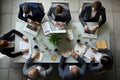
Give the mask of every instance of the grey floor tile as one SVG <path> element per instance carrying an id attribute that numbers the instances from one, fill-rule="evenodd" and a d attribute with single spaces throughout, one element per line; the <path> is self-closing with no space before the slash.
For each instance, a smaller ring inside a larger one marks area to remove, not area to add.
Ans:
<path id="1" fill-rule="evenodd" d="M 116 79 L 114 80 L 120 80 L 120 67 L 116 67 L 116 71 L 115 76 L 116 74 Z"/>
<path id="2" fill-rule="evenodd" d="M 51 0 L 38 0 L 41 4 L 42 2 L 45 12 L 47 12 L 48 12 L 51 6 Z M 46 14 L 47 14 L 48 13 L 46 13 Z"/>
<path id="3" fill-rule="evenodd" d="M 120 0 L 114 0 L 112 1 L 113 3 L 113 11 L 120 11 Z"/>
<path id="4" fill-rule="evenodd" d="M 8 75 L 8 69 L 0 69 L 0 80 L 9 80 Z"/>
<path id="5" fill-rule="evenodd" d="M 9 80 L 22 80 L 22 69 L 9 69 Z"/>
<path id="6" fill-rule="evenodd" d="M 120 57 L 120 35 L 114 35 L 115 45 L 115 57 L 114 55 L 115 62 L 115 66 L 120 66 L 119 55 Z"/>
<path id="7" fill-rule="evenodd" d="M 5 56 L 1 58 L 0 59 L 0 68 L 9 68 L 9 57 Z"/>
<path id="8" fill-rule="evenodd" d="M 11 19 L 11 29 L 14 29 L 15 27 L 16 22 L 19 21 L 17 22 L 22 21 L 18 18 L 18 14 L 12 14 Z"/>
<path id="9" fill-rule="evenodd" d="M 5 33 L 9 31 L 10 30 L 11 20 L 11 14 L 6 14 L 4 15 L 0 15 L 1 17 L 1 22 L 0 27 L 1 25 L 0 29 L 0 33 Z"/>
<path id="10" fill-rule="evenodd" d="M 114 57 L 115 53 L 115 40 L 114 42 L 115 38 L 114 40 L 114 35 L 112 34 L 110 34 L 110 49 L 112 52 Z"/>
<path id="11" fill-rule="evenodd" d="M 79 13 L 73 13 L 72 11 L 71 16 L 71 20 L 72 22 L 77 21 L 79 21 Z"/>
<path id="12" fill-rule="evenodd" d="M 80 4 L 79 0 L 65 0 L 69 2 L 69 7 L 71 12 L 78 12 L 79 10 L 79 2 Z"/>
<path id="13" fill-rule="evenodd" d="M 120 12 L 113 12 L 113 22 L 114 30 L 114 34 L 120 34 L 120 21 L 119 23 L 120 19 Z"/>
<path id="14" fill-rule="evenodd" d="M 11 6 L 11 0 L 2 0 L 1 2 L 0 13 L 5 14 L 10 14 L 11 12 L 12 7 Z"/>
<path id="15" fill-rule="evenodd" d="M 113 13 L 111 12 L 106 12 L 106 19 L 107 17 L 106 21 L 107 25 L 110 29 L 110 34 L 114 34 L 113 31 Z"/>
<path id="16" fill-rule="evenodd" d="M 16 14 L 15 13 L 17 14 L 19 11 L 19 6 L 20 4 L 25 2 L 25 0 L 12 0 L 12 13 Z"/>
<path id="17" fill-rule="evenodd" d="M 11 60 L 10 58 L 9 63 L 9 68 L 12 69 L 10 68 L 14 69 L 12 68 L 19 69 L 23 69 L 23 67 L 24 63 L 15 63 L 12 58 Z"/>

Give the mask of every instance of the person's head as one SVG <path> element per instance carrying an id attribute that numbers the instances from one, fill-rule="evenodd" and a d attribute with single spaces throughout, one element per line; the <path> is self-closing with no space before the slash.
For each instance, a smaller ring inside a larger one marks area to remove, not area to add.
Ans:
<path id="1" fill-rule="evenodd" d="M 28 72 L 28 76 L 31 78 L 36 78 L 38 74 L 38 69 L 32 69 Z"/>
<path id="2" fill-rule="evenodd" d="M 97 1 L 94 2 L 93 5 L 94 10 L 97 11 L 102 7 L 102 3 L 101 2 L 97 0 Z"/>
<path id="3" fill-rule="evenodd" d="M 107 56 L 103 56 L 101 59 L 101 64 L 102 64 L 104 68 L 109 69 L 111 68 L 113 63 L 111 59 Z"/>
<path id="4" fill-rule="evenodd" d="M 8 46 L 8 41 L 6 40 L 0 40 L 0 48 L 3 48 Z"/>
<path id="5" fill-rule="evenodd" d="M 26 14 L 30 13 L 30 6 L 28 4 L 24 4 L 23 8 L 23 12 Z"/>
<path id="6" fill-rule="evenodd" d="M 77 76 L 79 73 L 78 67 L 76 65 L 72 65 L 71 68 L 71 72 L 72 76 Z"/>
<path id="7" fill-rule="evenodd" d="M 63 10 L 63 7 L 61 5 L 57 5 L 55 8 L 55 13 L 57 14 L 61 14 Z"/>

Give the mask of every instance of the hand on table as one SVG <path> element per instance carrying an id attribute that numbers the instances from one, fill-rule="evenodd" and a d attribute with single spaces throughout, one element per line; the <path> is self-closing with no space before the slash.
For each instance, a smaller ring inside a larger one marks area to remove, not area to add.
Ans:
<path id="1" fill-rule="evenodd" d="M 90 33 L 91 31 L 88 26 L 85 26 L 84 28 L 85 32 Z"/>
<path id="2" fill-rule="evenodd" d="M 26 49 L 22 50 L 22 53 L 25 54 L 29 52 L 29 49 Z"/>
<path id="3" fill-rule="evenodd" d="M 95 59 L 94 55 L 90 55 L 91 61 L 94 61 Z"/>
<path id="4" fill-rule="evenodd" d="M 74 51 L 72 51 L 72 55 L 74 58 L 78 58 L 78 54 Z"/>
<path id="5" fill-rule="evenodd" d="M 95 33 L 98 28 L 98 26 L 94 26 L 91 31 L 93 33 Z"/>
<path id="6" fill-rule="evenodd" d="M 33 52 L 32 58 L 37 59 L 39 56 L 40 54 L 37 50 L 34 54 Z"/>
<path id="7" fill-rule="evenodd" d="M 26 42 L 28 42 L 28 38 L 25 36 L 23 36 L 22 39 Z"/>

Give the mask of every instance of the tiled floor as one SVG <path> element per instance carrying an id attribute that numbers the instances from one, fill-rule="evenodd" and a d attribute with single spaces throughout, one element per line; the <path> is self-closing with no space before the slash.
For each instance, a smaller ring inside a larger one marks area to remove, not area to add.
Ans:
<path id="1" fill-rule="evenodd" d="M 18 11 L 18 7 L 20 3 L 29 1 L 36 2 L 42 2 L 45 9 L 46 14 L 47 13 L 51 4 L 51 1 L 68 1 L 69 3 L 72 17 L 72 21 L 79 21 L 78 16 L 81 5 L 82 7 L 82 2 L 86 0 L 83 0 L 0 0 L 0 34 L 2 34 L 9 31 L 11 29 L 15 28 L 15 21 L 19 21 L 19 19 L 17 17 Z M 119 55 L 120 49 L 120 16 L 120 0 L 99 0 L 104 4 L 102 5 L 106 8 L 107 14 L 107 21 L 108 25 L 110 28 L 111 34 L 110 32 L 111 38 L 111 49 L 113 53 L 114 57 L 114 65 L 113 70 L 107 72 L 103 75 L 102 76 L 101 80 L 120 80 L 119 71 L 120 73 L 120 64 L 119 59 L 120 53 Z M 25 80 L 27 79 L 23 77 L 22 72 L 22 68 L 23 64 L 21 64 L 13 63 L 13 60 L 5 56 L 6 57 L 0 58 L 0 80 Z M 50 80 L 60 80 L 60 77 L 58 75 L 57 68 L 57 64 L 54 64 L 55 69 L 54 70 L 54 74 L 52 74 L 52 76 Z M 95 75 L 92 75 L 91 72 L 87 72 L 85 79 L 86 80 L 95 80 Z M 48 20 L 47 16 L 46 18 L 45 16 L 45 20 Z M 88 1 L 94 1 L 92 0 L 87 0 Z"/>

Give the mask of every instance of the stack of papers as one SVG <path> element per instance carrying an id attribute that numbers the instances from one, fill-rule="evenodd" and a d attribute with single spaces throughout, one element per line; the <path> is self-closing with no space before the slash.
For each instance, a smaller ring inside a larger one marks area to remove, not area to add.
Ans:
<path id="1" fill-rule="evenodd" d="M 99 62 L 102 56 L 102 53 L 98 52 L 94 53 L 90 47 L 86 52 L 84 56 L 91 60 L 90 56 L 93 55 L 94 56 L 96 61 Z"/>
<path id="2" fill-rule="evenodd" d="M 80 46 L 79 44 L 76 44 L 74 48 L 74 51 L 79 55 L 83 55 L 85 52 L 87 48 L 87 46 L 83 45 Z"/>
<path id="3" fill-rule="evenodd" d="M 62 54 L 64 57 L 68 57 L 72 54 L 71 51 L 67 50 L 66 50 L 62 52 Z"/>
<path id="4" fill-rule="evenodd" d="M 29 43 L 24 41 L 20 41 L 19 44 L 19 49 L 21 50 L 25 49 L 29 49 L 29 52 L 23 55 L 23 58 L 28 59 L 30 58 L 31 54 L 31 42 L 29 40 Z"/>

